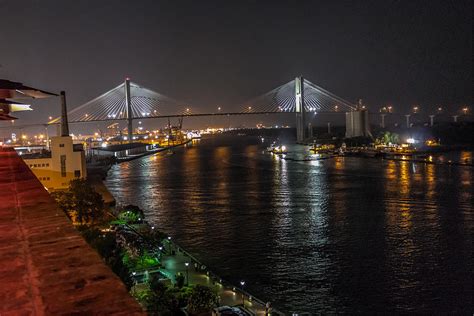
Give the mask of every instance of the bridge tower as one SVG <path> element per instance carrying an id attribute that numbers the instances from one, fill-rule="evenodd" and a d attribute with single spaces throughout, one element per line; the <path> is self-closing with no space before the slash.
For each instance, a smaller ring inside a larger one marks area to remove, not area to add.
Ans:
<path id="1" fill-rule="evenodd" d="M 133 116 L 131 104 L 130 87 L 130 79 L 126 77 L 125 82 L 125 95 L 126 107 L 126 111 L 128 126 L 128 142 L 131 143 L 133 142 L 133 120 L 132 116 Z"/>
<path id="2" fill-rule="evenodd" d="M 295 89 L 296 111 L 296 121 L 297 141 L 298 143 L 303 142 L 306 137 L 305 133 L 306 127 L 305 120 L 304 97 L 304 78 L 301 76 L 295 79 Z"/>

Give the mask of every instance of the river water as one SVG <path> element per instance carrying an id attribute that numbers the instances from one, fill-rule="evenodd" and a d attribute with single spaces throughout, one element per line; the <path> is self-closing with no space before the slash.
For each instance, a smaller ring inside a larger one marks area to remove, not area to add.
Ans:
<path id="1" fill-rule="evenodd" d="M 439 165 L 349 157 L 343 157 L 319 161 L 294 161 L 282 160 L 264 151 L 266 145 L 258 138 L 220 136 L 175 150 L 173 155 L 159 154 L 116 165 L 111 170 L 105 184 L 120 203 L 137 205 L 144 209 L 148 219 L 222 277 L 238 284 L 240 280 L 246 280 L 246 289 L 284 312 L 335 313 L 404 313 L 408 312 L 427 313 L 463 312 L 470 314 L 473 310 L 472 260 L 474 223 L 474 208 L 473 169 L 469 167 Z M 450 153 L 449 159 L 473 159 L 473 152 Z M 290 150 L 298 150 L 295 145 Z"/>

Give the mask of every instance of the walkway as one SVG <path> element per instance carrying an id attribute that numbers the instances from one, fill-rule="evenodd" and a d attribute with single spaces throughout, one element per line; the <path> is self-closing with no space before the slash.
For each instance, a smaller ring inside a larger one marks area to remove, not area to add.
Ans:
<path id="1" fill-rule="evenodd" d="M 85 242 L 34 175 L 14 151 L 0 148 L 0 315 L 48 315 L 69 314 L 82 315 L 86 314 L 127 315 L 144 315 L 139 305 L 128 293 L 125 287 L 119 279 L 103 262 L 97 253 Z"/>
<path id="2" fill-rule="evenodd" d="M 185 263 L 189 262 L 188 270 L 189 280 L 189 284 L 199 284 L 208 286 L 217 290 L 218 294 L 220 297 L 220 305 L 235 306 L 239 305 L 242 306 L 242 293 L 237 287 L 234 292 L 232 285 L 223 285 L 218 282 L 214 282 L 210 276 L 209 277 L 205 271 L 196 270 L 193 263 L 191 263 L 191 258 L 187 256 L 181 251 L 177 251 L 173 243 L 172 249 L 175 250 L 177 254 L 171 256 L 167 255 L 162 257 L 162 263 L 165 268 L 162 271 L 165 275 L 170 276 L 174 284 L 174 278 L 178 273 L 182 273 L 185 277 L 187 276 Z M 247 293 L 245 295 L 245 307 L 257 315 L 265 315 L 265 307 L 262 302 L 258 302 L 254 298 L 251 302 Z M 166 244 L 166 250 L 169 250 L 169 246 Z M 276 315 L 275 311 L 271 315 Z"/>

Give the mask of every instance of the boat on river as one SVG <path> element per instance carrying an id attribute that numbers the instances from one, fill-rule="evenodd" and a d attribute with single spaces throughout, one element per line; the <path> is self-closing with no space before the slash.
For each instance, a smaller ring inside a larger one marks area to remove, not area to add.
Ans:
<path id="1" fill-rule="evenodd" d="M 275 154 L 283 154 L 287 153 L 287 149 L 285 145 L 279 145 L 275 143 L 274 142 L 271 146 L 267 147 L 267 151 L 272 153 Z"/>

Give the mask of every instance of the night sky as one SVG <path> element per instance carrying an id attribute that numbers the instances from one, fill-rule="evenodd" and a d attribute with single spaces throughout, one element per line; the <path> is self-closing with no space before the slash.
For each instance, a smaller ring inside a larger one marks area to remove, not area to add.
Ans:
<path id="1" fill-rule="evenodd" d="M 440 105 L 457 108 L 462 104 L 472 105 L 472 1 L 294 1 L 44 1 L 0 0 L 0 77 L 55 92 L 66 89 L 70 109 L 118 85 L 127 76 L 139 84 L 161 93 L 203 108 L 231 107 L 270 90 L 300 75 L 336 94 L 353 102 L 362 97 L 373 110 L 390 103 L 401 113 L 416 104 L 424 108 Z M 23 124 L 46 121 L 48 116 L 59 114 L 59 100 L 33 102 L 35 112 L 16 114 Z"/>

